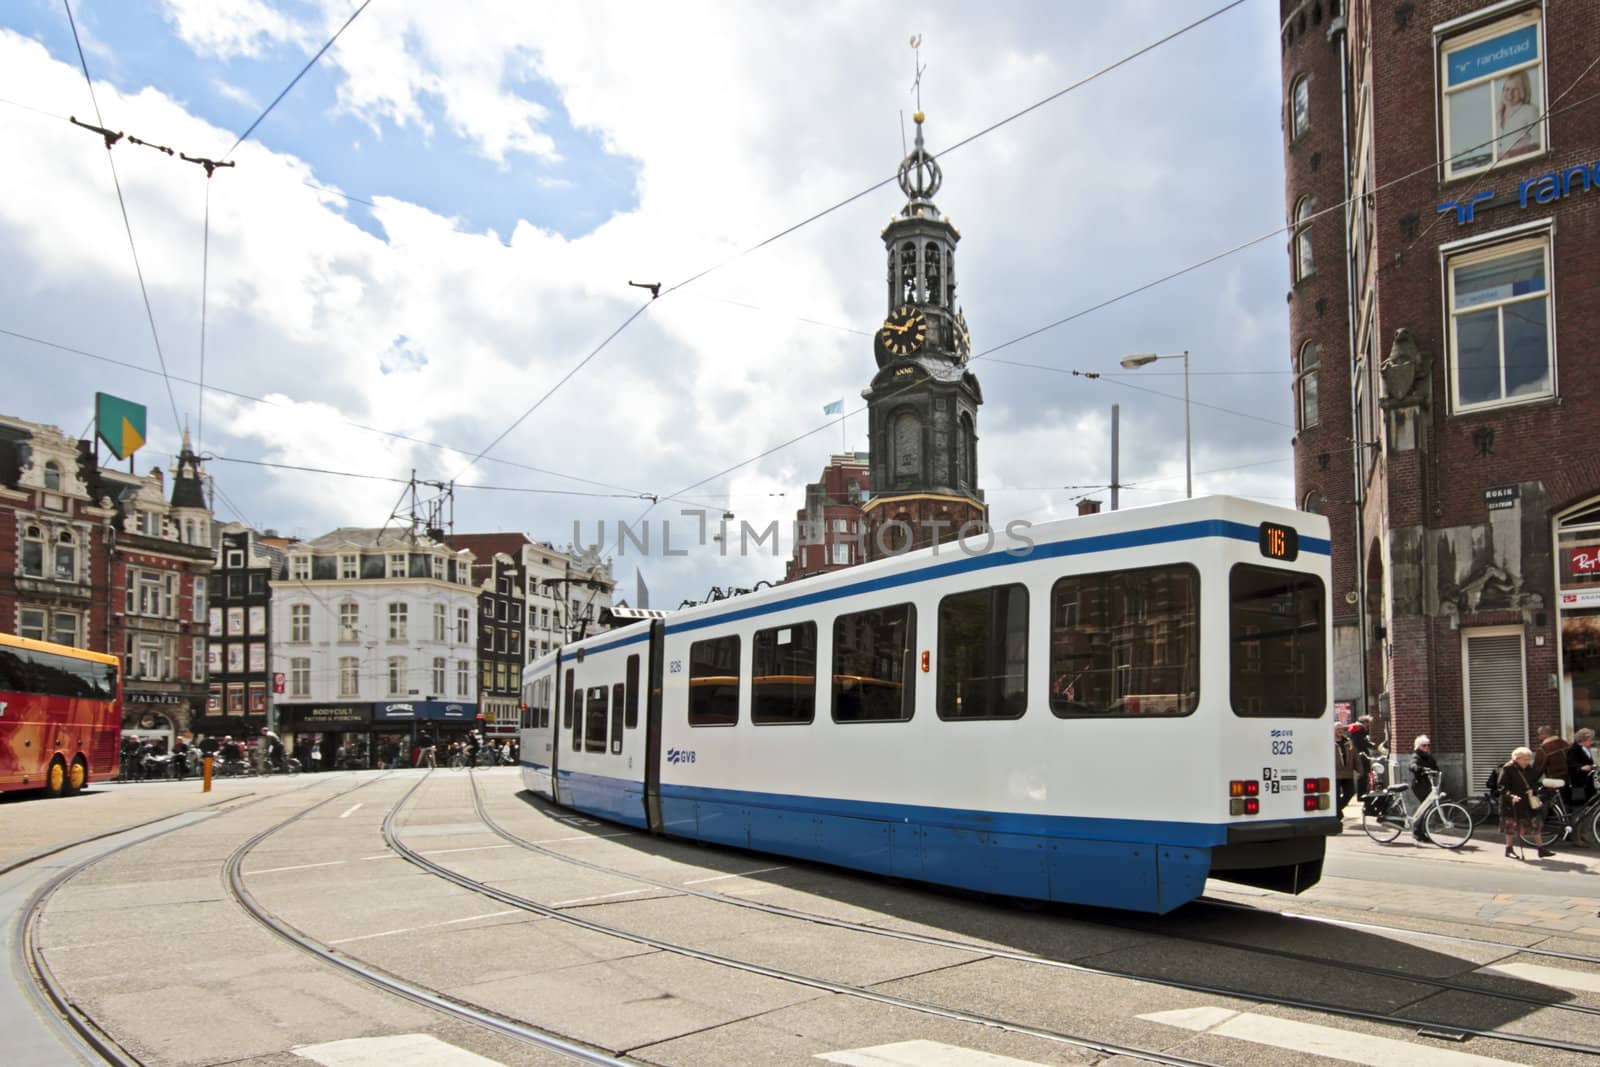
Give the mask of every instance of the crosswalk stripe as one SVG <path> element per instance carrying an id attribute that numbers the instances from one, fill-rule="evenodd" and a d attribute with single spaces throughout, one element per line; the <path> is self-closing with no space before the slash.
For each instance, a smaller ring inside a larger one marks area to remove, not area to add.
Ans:
<path id="1" fill-rule="evenodd" d="M 1312 1055 L 1316 1055 L 1374 1067 L 1517 1067 L 1508 1061 L 1280 1018 L 1210 1006 L 1139 1015 L 1142 1020 Z"/>
<path id="2" fill-rule="evenodd" d="M 818 1054 L 814 1058 L 851 1067 L 1044 1067 L 1038 1063 L 927 1040 L 912 1040 L 898 1043 Z"/>
<path id="3" fill-rule="evenodd" d="M 440 1040 L 431 1035 L 418 1033 L 376 1037 L 355 1038 L 290 1049 L 294 1055 L 328 1067 L 503 1067 L 500 1063 Z"/>

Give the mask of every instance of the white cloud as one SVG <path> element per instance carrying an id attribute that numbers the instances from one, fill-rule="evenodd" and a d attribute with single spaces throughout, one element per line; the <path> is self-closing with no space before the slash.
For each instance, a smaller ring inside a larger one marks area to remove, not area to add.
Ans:
<path id="1" fill-rule="evenodd" d="M 270 47 L 287 44 L 303 48 L 311 44 L 313 35 L 310 29 L 276 9 L 264 0 L 163 0 L 166 16 L 182 39 L 197 52 L 225 59 L 237 57 L 256 57 Z"/>

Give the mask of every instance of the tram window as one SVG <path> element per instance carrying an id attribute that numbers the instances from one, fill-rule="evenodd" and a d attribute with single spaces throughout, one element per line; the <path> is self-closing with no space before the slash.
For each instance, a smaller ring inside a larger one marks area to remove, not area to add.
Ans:
<path id="1" fill-rule="evenodd" d="M 565 676 L 565 689 L 563 705 L 562 729 L 571 729 L 573 721 L 574 674 L 572 669 L 567 669 Z"/>
<path id="2" fill-rule="evenodd" d="M 692 643 L 690 650 L 690 664 L 688 721 L 691 726 L 711 726 L 736 725 L 738 717 L 740 639 L 735 635 Z"/>
<path id="3" fill-rule="evenodd" d="M 1018 719 L 1026 708 L 1026 686 L 1028 630 L 1028 594 L 1024 585 L 1011 583 L 943 597 L 939 605 L 937 654 L 938 660 L 937 712 L 942 720 Z"/>
<path id="4" fill-rule="evenodd" d="M 586 711 L 584 734 L 584 751 L 605 753 L 606 749 L 608 710 L 608 690 L 606 686 L 588 687 L 585 707 Z"/>
<path id="5" fill-rule="evenodd" d="M 1326 656 L 1326 598 L 1324 585 L 1319 576 L 1240 563 L 1230 572 L 1230 697 L 1235 715 L 1255 717 L 1319 717 L 1328 707 Z"/>
<path id="6" fill-rule="evenodd" d="M 1191 564 L 1063 577 L 1051 588 L 1050 673 L 1050 708 L 1057 717 L 1117 715 L 1188 715 L 1197 707 L 1199 674 L 1199 574 Z"/>
<path id="7" fill-rule="evenodd" d="M 612 754 L 619 754 L 622 750 L 625 696 L 625 683 L 619 682 L 612 686 L 611 750 Z"/>
<path id="8" fill-rule="evenodd" d="M 760 724 L 805 724 L 813 721 L 815 708 L 817 635 L 817 624 L 809 622 L 756 631 L 753 640 L 751 714 L 752 722 Z"/>
<path id="9" fill-rule="evenodd" d="M 640 675 L 640 656 L 631 654 L 626 660 L 626 685 L 625 696 L 626 706 L 625 725 L 627 729 L 636 729 L 638 725 Z"/>
<path id="10" fill-rule="evenodd" d="M 914 708 L 913 659 L 915 655 L 916 621 L 914 605 L 903 604 L 838 616 L 833 626 L 832 715 L 835 722 L 878 722 L 911 720 Z"/>
<path id="11" fill-rule="evenodd" d="M 584 718 L 584 691 L 580 689 L 572 696 L 576 706 L 572 706 L 571 729 L 571 745 L 574 752 L 582 749 Z"/>

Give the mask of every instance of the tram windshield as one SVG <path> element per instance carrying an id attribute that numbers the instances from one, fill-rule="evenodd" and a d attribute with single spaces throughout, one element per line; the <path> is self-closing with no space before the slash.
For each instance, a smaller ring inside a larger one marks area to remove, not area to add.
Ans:
<path id="1" fill-rule="evenodd" d="M 1326 648 L 1327 605 L 1324 583 L 1315 575 L 1243 564 L 1233 567 L 1230 578 L 1230 690 L 1232 707 L 1236 715 L 1251 717 L 1319 717 L 1328 707 Z"/>

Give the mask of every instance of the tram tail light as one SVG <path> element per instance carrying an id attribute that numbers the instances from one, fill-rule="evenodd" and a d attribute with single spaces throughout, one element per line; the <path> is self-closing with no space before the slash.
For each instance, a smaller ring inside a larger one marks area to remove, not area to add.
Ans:
<path id="1" fill-rule="evenodd" d="M 1229 784 L 1229 813 L 1234 816 L 1259 814 L 1260 802 L 1258 798 L 1260 786 L 1258 780 L 1231 780 Z"/>
<path id="2" fill-rule="evenodd" d="M 1248 798 L 1244 800 L 1244 814 L 1249 815 L 1254 815 L 1259 814 L 1260 808 L 1260 800 L 1257 798 Z"/>
<path id="3" fill-rule="evenodd" d="M 1229 797 L 1258 796 L 1260 791 L 1260 785 L 1258 780 L 1234 780 L 1229 782 Z"/>
<path id="4" fill-rule="evenodd" d="M 1306 778 L 1304 781 L 1304 792 L 1308 794 L 1321 793 L 1326 793 L 1330 791 L 1330 779 L 1326 778 Z"/>

